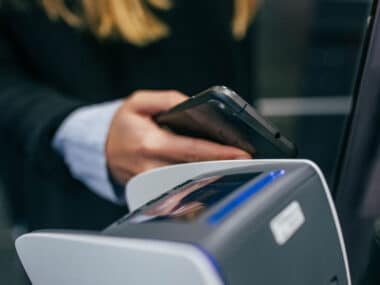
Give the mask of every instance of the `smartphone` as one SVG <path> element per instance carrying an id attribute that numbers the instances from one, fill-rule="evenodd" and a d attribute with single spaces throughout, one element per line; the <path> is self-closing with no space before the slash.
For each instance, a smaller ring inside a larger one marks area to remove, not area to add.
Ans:
<path id="1" fill-rule="evenodd" d="M 178 134 L 191 137 L 201 138 L 227 145 L 234 146 L 246 151 L 256 158 L 294 158 L 297 154 L 297 150 L 296 146 L 290 139 L 286 137 L 272 124 L 265 119 L 250 105 L 244 100 L 234 91 L 224 86 L 214 86 L 194 96 L 165 112 L 157 114 L 154 118 L 157 124 Z"/>

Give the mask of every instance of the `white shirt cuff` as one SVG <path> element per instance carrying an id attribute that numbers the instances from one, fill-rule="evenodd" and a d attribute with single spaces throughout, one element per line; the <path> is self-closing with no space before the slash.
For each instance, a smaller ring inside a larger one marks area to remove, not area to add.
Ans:
<path id="1" fill-rule="evenodd" d="M 105 146 L 112 119 L 116 111 L 122 103 L 122 100 L 99 104 L 81 108 L 75 111 L 66 118 L 60 126 L 53 139 L 53 148 L 61 154 L 72 175 L 101 197 L 118 204 L 123 204 L 126 202 L 120 200 L 115 193 L 112 183 L 111 183 L 107 167 L 105 152 Z"/>

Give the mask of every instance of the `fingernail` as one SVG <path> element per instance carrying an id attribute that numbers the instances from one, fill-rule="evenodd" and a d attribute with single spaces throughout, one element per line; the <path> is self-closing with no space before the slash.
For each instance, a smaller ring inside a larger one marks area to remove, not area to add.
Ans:
<path id="1" fill-rule="evenodd" d="M 235 160 L 245 160 L 252 159 L 250 157 L 243 156 L 235 158 Z"/>

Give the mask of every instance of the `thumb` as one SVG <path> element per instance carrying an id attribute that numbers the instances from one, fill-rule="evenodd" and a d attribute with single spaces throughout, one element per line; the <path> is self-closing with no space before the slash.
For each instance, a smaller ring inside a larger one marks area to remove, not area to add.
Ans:
<path id="1" fill-rule="evenodd" d="M 163 112 L 168 110 L 189 98 L 181 92 L 175 91 L 169 90 L 171 91 L 140 91 L 134 95 L 133 102 L 133 107 L 136 112 L 146 115 L 152 116 L 160 112 Z"/>

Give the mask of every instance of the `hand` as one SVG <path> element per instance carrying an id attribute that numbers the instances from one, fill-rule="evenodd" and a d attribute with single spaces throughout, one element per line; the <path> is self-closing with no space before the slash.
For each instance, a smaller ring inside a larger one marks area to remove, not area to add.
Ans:
<path id="1" fill-rule="evenodd" d="M 179 92 L 175 91 L 137 91 L 125 100 L 121 107 L 118 109 L 112 121 L 109 132 L 106 147 L 106 157 L 109 169 L 114 178 L 120 183 L 124 183 L 137 174 L 151 169 L 176 163 L 214 160 L 237 159 L 248 159 L 252 157 L 246 152 L 237 148 L 223 145 L 205 140 L 177 135 L 161 128 L 152 120 L 152 116 L 158 113 L 169 109 L 187 99 L 187 97 Z"/>

